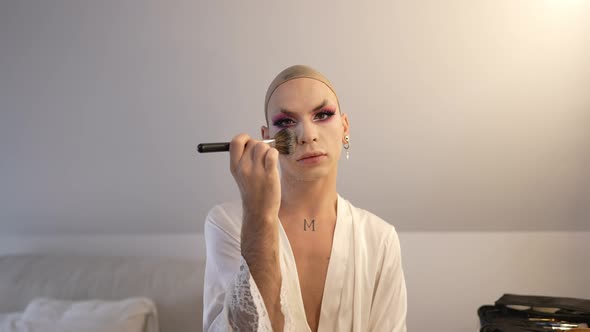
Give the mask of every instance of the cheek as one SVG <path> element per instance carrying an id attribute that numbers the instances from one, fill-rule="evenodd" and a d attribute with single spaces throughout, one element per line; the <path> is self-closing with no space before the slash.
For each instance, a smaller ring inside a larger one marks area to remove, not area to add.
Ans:
<path id="1" fill-rule="evenodd" d="M 267 134 L 269 138 L 273 138 L 280 130 L 280 128 L 277 128 L 271 124 L 268 130 L 267 129 Z"/>
<path id="2" fill-rule="evenodd" d="M 333 122 L 325 127 L 324 126 L 324 131 L 326 140 L 330 142 L 334 142 L 338 145 L 340 143 L 344 134 L 344 132 L 341 123 L 338 121 L 333 121 Z"/>
<path id="3" fill-rule="evenodd" d="M 336 115 L 324 123 L 324 126 L 328 129 L 334 134 L 337 135 L 343 135 L 344 129 L 342 120 L 339 115 Z"/>

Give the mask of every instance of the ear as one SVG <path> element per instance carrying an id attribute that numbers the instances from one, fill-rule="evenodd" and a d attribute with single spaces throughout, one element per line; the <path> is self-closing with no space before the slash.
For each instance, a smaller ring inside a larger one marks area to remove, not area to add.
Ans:
<path id="1" fill-rule="evenodd" d="M 350 135 L 350 129 L 349 122 L 347 114 L 344 114 L 344 112 L 341 116 L 341 120 L 343 128 L 344 135 Z"/>
<path id="2" fill-rule="evenodd" d="M 262 139 L 267 140 L 265 139 L 270 139 L 269 132 L 269 131 L 268 127 L 263 125 L 262 127 L 261 125 L 261 133 Z"/>

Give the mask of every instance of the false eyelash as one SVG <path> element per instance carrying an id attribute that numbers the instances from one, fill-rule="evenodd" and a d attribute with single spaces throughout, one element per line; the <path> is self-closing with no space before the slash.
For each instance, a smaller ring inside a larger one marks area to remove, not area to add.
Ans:
<path id="1" fill-rule="evenodd" d="M 326 115 L 326 119 L 323 120 L 325 120 L 329 118 L 335 114 L 335 112 L 334 110 L 326 109 L 327 110 L 322 110 L 316 113 L 315 116 L 316 116 L 320 114 Z"/>

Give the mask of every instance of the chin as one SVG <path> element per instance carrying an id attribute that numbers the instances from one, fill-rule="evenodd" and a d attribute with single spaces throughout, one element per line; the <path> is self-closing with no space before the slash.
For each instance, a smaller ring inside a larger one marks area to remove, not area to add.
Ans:
<path id="1" fill-rule="evenodd" d="M 287 172 L 283 171 L 283 175 L 286 179 L 295 181 L 300 182 L 314 182 L 321 179 L 325 178 L 331 175 L 336 170 L 331 167 L 328 167 L 328 165 L 324 165 L 311 168 L 302 167 L 290 168 Z"/>

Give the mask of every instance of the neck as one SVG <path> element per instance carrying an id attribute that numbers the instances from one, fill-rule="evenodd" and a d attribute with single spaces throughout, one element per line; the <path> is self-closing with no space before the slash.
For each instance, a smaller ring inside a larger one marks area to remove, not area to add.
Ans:
<path id="1" fill-rule="evenodd" d="M 281 203 L 280 214 L 287 215 L 302 215 L 310 217 L 331 214 L 336 215 L 337 196 L 336 185 L 336 174 L 332 175 L 310 182 L 285 179 L 281 179 Z"/>

